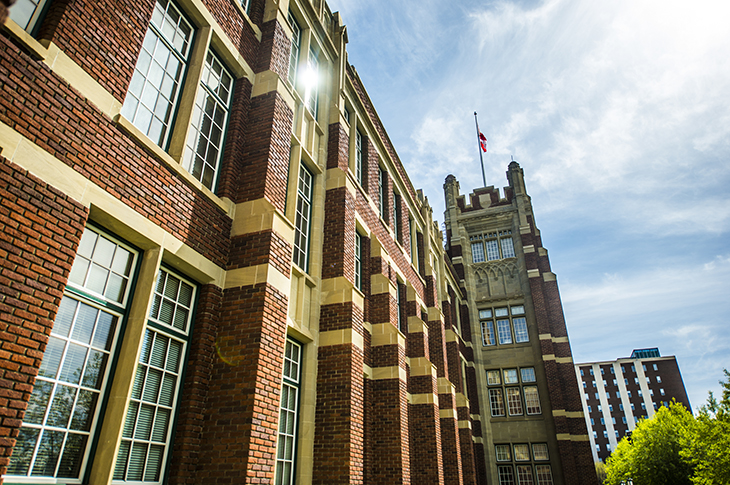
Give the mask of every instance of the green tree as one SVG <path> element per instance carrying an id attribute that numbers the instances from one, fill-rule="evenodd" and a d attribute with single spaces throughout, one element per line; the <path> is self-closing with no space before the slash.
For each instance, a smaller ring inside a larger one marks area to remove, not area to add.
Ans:
<path id="1" fill-rule="evenodd" d="M 720 381 L 722 388 L 722 399 L 718 402 L 711 391 L 707 404 L 701 407 L 694 428 L 694 432 L 687 436 L 681 454 L 685 460 L 693 464 L 695 472 L 691 483 L 699 485 L 730 484 L 730 373 L 725 369 L 725 381 Z"/>
<path id="2" fill-rule="evenodd" d="M 633 432 L 630 439 L 624 436 L 609 459 L 606 467 L 607 477 L 605 485 L 617 485 L 632 480 L 634 485 L 692 485 L 691 479 L 695 466 L 690 458 L 683 456 L 682 451 L 688 442 L 688 437 L 694 433 L 695 420 L 691 413 L 681 404 L 672 401 L 669 408 L 661 407 L 652 419 L 641 420 Z"/>

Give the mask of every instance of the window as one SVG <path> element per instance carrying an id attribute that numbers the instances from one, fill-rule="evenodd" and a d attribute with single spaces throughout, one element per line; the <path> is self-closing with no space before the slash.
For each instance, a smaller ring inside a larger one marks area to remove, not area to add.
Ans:
<path id="1" fill-rule="evenodd" d="M 601 399 L 599 397 L 599 393 L 595 393 L 594 396 L 596 400 L 597 400 Z"/>
<path id="2" fill-rule="evenodd" d="M 645 373 L 647 370 L 647 368 L 645 364 L 642 364 L 642 368 L 644 371 Z"/>
<path id="3" fill-rule="evenodd" d="M 627 421 L 625 416 L 622 417 L 622 422 L 623 424 L 627 424 Z"/>
<path id="4" fill-rule="evenodd" d="M 598 412 L 602 412 L 602 406 L 600 405 L 597 406 Z"/>
<path id="5" fill-rule="evenodd" d="M 609 404 L 609 412 L 612 413 L 613 413 L 613 405 L 611 404 Z"/>
<path id="6" fill-rule="evenodd" d="M 9 9 L 9 17 L 21 27 L 29 32 L 32 32 L 42 16 L 47 0 L 20 0 Z"/>
<path id="7" fill-rule="evenodd" d="M 662 382 L 661 380 L 661 376 L 656 376 L 656 379 L 657 383 L 661 383 Z"/>
<path id="8" fill-rule="evenodd" d="M 297 423 L 300 397 L 302 350 L 301 346 L 293 340 L 287 339 L 285 348 L 282 389 L 280 405 L 279 426 L 275 481 L 275 485 L 294 484 L 294 467 L 297 438 Z"/>
<path id="9" fill-rule="evenodd" d="M 605 429 L 603 432 L 603 435 L 604 439 L 608 439 L 608 433 Z"/>
<path id="10" fill-rule="evenodd" d="M 523 389 L 524 393 L 526 410 L 528 415 L 532 415 L 541 414 L 541 409 L 540 402 L 538 394 L 538 390 L 536 386 L 525 386 Z"/>
<path id="11" fill-rule="evenodd" d="M 349 108 L 346 106 L 345 106 L 343 111 L 343 115 L 345 120 L 348 124 L 351 122 L 351 114 Z"/>
<path id="12" fill-rule="evenodd" d="M 606 380 L 602 380 L 603 386 L 604 388 L 607 387 L 607 382 Z"/>
<path id="13" fill-rule="evenodd" d="M 355 172 L 356 178 L 359 184 L 362 186 L 365 178 L 363 169 L 362 148 L 362 135 L 359 130 L 356 130 L 356 134 L 355 153 Z"/>
<path id="14" fill-rule="evenodd" d="M 495 445 L 497 461 L 511 461 L 510 445 Z"/>
<path id="15" fill-rule="evenodd" d="M 472 258 L 474 263 L 485 262 L 484 248 L 482 242 L 471 242 L 472 254 Z"/>
<path id="16" fill-rule="evenodd" d="M 297 200 L 295 226 L 295 234 L 293 254 L 293 262 L 305 271 L 308 271 L 308 257 L 310 226 L 312 203 L 312 181 L 313 177 L 310 171 L 301 163 L 300 168 L 297 193 Z"/>
<path id="17" fill-rule="evenodd" d="M 404 331 L 404 321 L 403 314 L 404 308 L 402 302 L 403 293 L 405 290 L 405 285 L 398 280 L 396 287 L 397 288 L 396 299 L 397 323 L 397 328 L 402 331 Z"/>
<path id="18" fill-rule="evenodd" d="M 584 376 L 584 370 L 582 369 L 580 369 L 580 375 L 583 376 Z"/>
<path id="19" fill-rule="evenodd" d="M 544 462 L 548 461 L 548 453 L 547 444 L 543 443 L 535 443 L 531 445 L 526 443 L 512 445 L 508 444 L 495 444 L 496 459 L 498 467 L 499 484 L 535 484 L 534 479 L 538 474 L 538 470 L 541 470 L 543 480 L 550 480 L 541 483 L 552 483 L 552 479 L 549 465 L 534 463 L 530 462 Z M 514 473 L 516 469 L 517 475 L 517 481 L 515 481 Z M 530 447 L 532 447 L 532 460 L 530 453 Z M 544 472 L 547 467 L 547 474 Z"/>
<path id="20" fill-rule="evenodd" d="M 612 424 L 614 424 L 615 426 L 616 422 L 616 418 L 614 417 L 611 418 Z"/>
<path id="21" fill-rule="evenodd" d="M 592 368 L 591 367 L 589 371 L 591 376 L 595 375 L 594 374 L 594 372 Z"/>
<path id="22" fill-rule="evenodd" d="M 292 28 L 293 32 L 288 71 L 288 80 L 291 85 L 295 86 L 296 82 L 299 58 L 300 57 L 301 41 L 301 29 L 290 11 L 288 12 L 288 20 Z"/>
<path id="23" fill-rule="evenodd" d="M 100 426 L 99 414 L 110 380 L 110 370 L 114 364 L 121 323 L 127 311 L 132 278 L 138 258 L 137 252 L 114 238 L 88 226 L 84 231 L 46 348 L 7 472 L 8 475 L 28 477 L 56 477 L 58 484 L 83 477 L 85 464 L 97 430 Z"/>
<path id="24" fill-rule="evenodd" d="M 631 391 L 627 391 L 627 395 L 629 399 L 630 397 L 631 399 L 632 395 Z"/>
<path id="25" fill-rule="evenodd" d="M 600 418 L 600 423 L 601 425 L 605 425 L 605 421 L 603 417 Z"/>
<path id="26" fill-rule="evenodd" d="M 660 388 L 660 395 L 663 396 L 665 395 L 665 392 L 663 388 Z"/>
<path id="27" fill-rule="evenodd" d="M 646 380 L 648 384 L 649 383 L 650 385 L 651 381 L 649 376 L 646 376 Z"/>
<path id="28" fill-rule="evenodd" d="M 536 465 L 535 470 L 537 478 L 537 485 L 552 485 L 553 483 L 551 472 L 551 469 L 549 465 Z M 600 447 L 597 445 L 597 449 Z"/>
<path id="29" fill-rule="evenodd" d="M 627 378 L 625 378 L 624 381 L 625 385 L 627 385 L 628 387 L 629 382 Z"/>
<path id="30" fill-rule="evenodd" d="M 492 416 L 496 417 L 505 415 L 504 403 L 503 399 L 502 388 L 498 389 L 489 389 L 489 393 L 491 413 Z"/>
<path id="31" fill-rule="evenodd" d="M 638 377 L 635 377 L 634 379 L 635 385 L 639 385 L 639 381 Z"/>
<path id="32" fill-rule="evenodd" d="M 589 404 L 587 407 L 588 412 L 590 413 L 592 412 L 592 408 Z"/>
<path id="33" fill-rule="evenodd" d="M 396 241 L 401 244 L 403 243 L 402 236 L 402 223 L 401 219 L 402 213 L 402 209 L 401 204 L 402 202 L 400 194 L 393 192 L 394 210 L 394 228 Z"/>
<path id="34" fill-rule="evenodd" d="M 245 14 L 249 14 L 250 10 L 250 8 L 251 0 L 240 0 L 242 8 L 247 13 Z"/>
<path id="35" fill-rule="evenodd" d="M 164 147 L 169 137 L 172 118 L 175 112 L 189 58 L 194 29 L 174 4 L 168 0 L 157 0 L 151 20 L 121 112 L 132 124 L 159 146 Z"/>
<path id="36" fill-rule="evenodd" d="M 619 404 L 619 409 L 620 411 L 624 411 L 624 407 L 623 404 Z"/>
<path id="37" fill-rule="evenodd" d="M 643 393 L 642 390 L 638 390 L 637 392 L 639 397 L 643 397 Z"/>
<path id="38" fill-rule="evenodd" d="M 513 485 L 515 484 L 512 466 L 498 466 L 499 484 L 501 485 Z"/>
<path id="39" fill-rule="evenodd" d="M 521 369 L 521 373 L 522 381 L 525 382 L 536 382 L 535 371 L 533 367 L 528 367 L 530 368 L 523 368 Z"/>
<path id="40" fill-rule="evenodd" d="M 529 337 L 526 320 L 524 316 L 524 305 L 516 305 L 509 308 L 505 307 L 501 308 L 485 309 L 479 311 L 479 316 L 482 330 L 483 346 L 492 346 L 496 345 L 498 340 L 500 345 L 529 342 Z M 495 337 L 495 322 L 496 324 L 496 338 Z"/>
<path id="41" fill-rule="evenodd" d="M 582 383 L 584 389 L 588 388 L 587 387 L 587 384 L 584 380 Z"/>
<path id="42" fill-rule="evenodd" d="M 595 388 L 596 388 L 596 381 L 594 381 L 596 380 L 592 381 L 592 387 Z"/>
<path id="43" fill-rule="evenodd" d="M 597 433 L 594 429 L 593 434 L 594 440 L 598 439 L 597 438 Z"/>
<path id="44" fill-rule="evenodd" d="M 613 386 L 617 386 L 617 379 L 613 379 Z"/>
<path id="45" fill-rule="evenodd" d="M 386 175 L 385 171 L 379 167 L 378 170 L 378 179 L 379 201 L 379 212 L 381 219 L 386 220 L 386 203 L 385 199 Z"/>
<path id="46" fill-rule="evenodd" d="M 484 256 L 485 252 L 484 249 L 486 246 L 486 260 L 490 261 L 515 257 L 514 248 L 511 234 L 511 230 L 500 230 L 500 231 L 485 233 L 471 236 L 473 260 L 475 263 L 485 261 Z M 474 254 L 481 254 L 481 259 L 477 260 Z"/>
<path id="47" fill-rule="evenodd" d="M 635 411 L 635 407 L 634 403 L 631 403 L 630 406 L 632 411 Z"/>
<path id="48" fill-rule="evenodd" d="M 498 370 L 487 370 L 487 382 L 489 386 L 499 386 L 503 384 L 510 387 L 489 389 L 492 409 L 492 416 L 505 416 L 503 396 L 506 397 L 508 416 L 519 416 L 524 414 L 524 410 L 530 415 L 542 413 L 537 386 L 519 386 L 521 376 L 521 384 L 535 382 L 535 372 L 533 367 L 518 369 L 513 368 Z"/>
<path id="49" fill-rule="evenodd" d="M 114 472 L 113 480 L 153 482 L 161 483 L 163 464 L 170 447 L 171 429 L 181 382 L 182 365 L 189 334 L 196 287 L 165 269 L 160 269 L 137 369 Z"/>
<path id="50" fill-rule="evenodd" d="M 656 363 L 654 364 L 653 365 L 653 369 L 654 371 L 658 371 L 658 367 Z"/>
<path id="51" fill-rule="evenodd" d="M 614 368 L 612 367 L 610 367 L 610 372 L 611 374 L 615 374 Z"/>
<path id="52" fill-rule="evenodd" d="M 354 270 L 355 286 L 357 289 L 362 291 L 362 237 L 359 232 L 355 232 L 355 266 Z"/>
<path id="53" fill-rule="evenodd" d="M 188 137 L 187 148 L 183 157 L 182 166 L 207 188 L 212 189 L 223 149 L 224 133 L 226 127 L 232 94 L 233 84 L 233 78 L 214 54 L 209 51 L 207 55 Z"/>
<path id="54" fill-rule="evenodd" d="M 601 374 L 602 375 L 604 375 L 605 371 L 604 373 L 604 368 L 600 368 Z"/>
<path id="55" fill-rule="evenodd" d="M 319 65 L 318 54 L 314 49 L 310 47 L 307 68 L 307 77 L 308 77 L 305 95 L 307 109 L 308 109 L 316 121 L 318 115 L 318 109 L 319 77 Z"/>
<path id="56" fill-rule="evenodd" d="M 594 418 L 590 418 L 590 421 L 592 426 L 595 425 Z"/>

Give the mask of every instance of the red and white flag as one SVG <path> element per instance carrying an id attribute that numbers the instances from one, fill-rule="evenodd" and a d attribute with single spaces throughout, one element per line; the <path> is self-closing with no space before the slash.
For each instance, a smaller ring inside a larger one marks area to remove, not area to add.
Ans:
<path id="1" fill-rule="evenodd" d="M 479 138 L 480 146 L 483 152 L 487 153 L 487 139 L 480 131 L 479 134 Z"/>

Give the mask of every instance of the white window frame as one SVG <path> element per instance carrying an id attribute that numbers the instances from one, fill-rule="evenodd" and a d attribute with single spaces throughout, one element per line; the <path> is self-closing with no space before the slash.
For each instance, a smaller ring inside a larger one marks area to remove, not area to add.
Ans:
<path id="1" fill-rule="evenodd" d="M 303 358 L 303 347 L 299 342 L 287 337 L 283 362 L 282 379 L 282 388 L 280 404 L 277 452 L 276 460 L 275 485 L 291 484 L 295 483 L 295 465 L 297 453 L 298 437 L 298 423 L 301 394 L 301 381 Z"/>
<path id="2" fill-rule="evenodd" d="M 297 186 L 297 200 L 295 226 L 295 233 L 293 257 L 293 262 L 306 272 L 308 271 L 310 238 L 311 234 L 311 222 L 313 198 L 313 191 L 314 175 L 302 162 L 300 165 L 299 176 Z"/>

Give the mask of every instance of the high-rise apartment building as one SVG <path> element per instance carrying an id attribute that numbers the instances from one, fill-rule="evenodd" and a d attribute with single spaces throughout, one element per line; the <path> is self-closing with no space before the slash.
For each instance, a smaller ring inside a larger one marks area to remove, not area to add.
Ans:
<path id="1" fill-rule="evenodd" d="M 16 0 L 2 0 L 0 47 L 0 459 L 0 480 L 7 484 L 211 483 L 332 484 L 488 484 L 501 472 L 501 483 L 582 484 L 585 425 L 570 396 L 578 393 L 574 374 L 562 372 L 570 356 L 555 286 L 533 224 L 526 217 L 521 171 L 510 168 L 515 197 L 494 207 L 501 232 L 504 214 L 513 224 L 511 234 L 498 233 L 500 255 L 516 264 L 522 293 L 481 302 L 479 278 L 465 280 L 446 255 L 427 199 L 412 185 L 356 71 L 347 63 L 347 29 L 322 0 Z M 492 310 L 498 339 L 503 338 L 501 312 L 507 308 L 514 353 L 502 339 L 491 355 L 478 344 L 479 314 Z M 505 417 L 484 419 L 491 390 L 485 372 L 499 371 Z"/>
<path id="2" fill-rule="evenodd" d="M 495 187 L 478 188 L 467 198 L 460 194 L 459 184 L 452 175 L 445 182 L 447 251 L 465 296 L 462 309 L 463 319 L 471 322 L 468 345 L 465 350 L 468 360 L 471 410 L 481 472 L 492 483 L 542 483 L 543 476 L 552 475 L 554 483 L 597 483 L 594 466 L 590 458 L 589 441 L 573 366 L 572 356 L 555 274 L 551 270 L 547 253 L 536 225 L 531 202 L 526 190 L 523 171 L 516 162 L 511 162 L 507 174 L 509 186 L 505 187 L 503 197 Z"/>
<path id="3" fill-rule="evenodd" d="M 590 437 L 594 460 L 605 462 L 622 438 L 634 429 L 640 419 L 651 418 L 659 407 L 668 405 L 673 399 L 690 409 L 690 404 L 675 356 L 661 356 L 658 348 L 635 349 L 629 357 L 612 361 L 575 364 L 575 370 L 578 380 L 581 384 L 581 395 L 587 426 L 591 433 Z"/>

